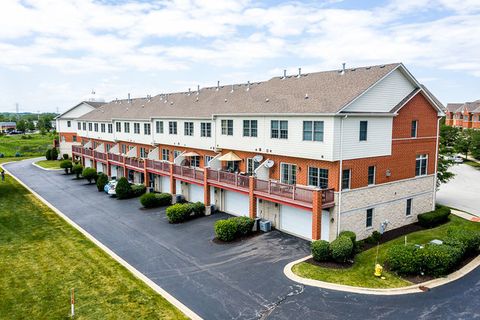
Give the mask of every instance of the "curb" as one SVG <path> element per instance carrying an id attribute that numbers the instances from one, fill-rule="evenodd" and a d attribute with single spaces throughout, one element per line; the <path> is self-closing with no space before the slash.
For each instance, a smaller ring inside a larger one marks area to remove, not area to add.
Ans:
<path id="1" fill-rule="evenodd" d="M 80 232 L 91 241 L 115 260 L 123 266 L 135 276 L 141 280 L 156 292 L 191 319 L 201 320 L 202 318 L 154 282 L 123 259 L 102 243 L 81 227 L 33 190 L 25 184 L 8 170 L 3 166 L 12 162 L 8 162 L 0 165 L 3 169 L 19 183 L 64 220 Z"/>
<path id="2" fill-rule="evenodd" d="M 480 265 L 480 255 L 478 256 L 462 268 L 452 273 L 445 277 L 431 280 L 425 282 L 404 287 L 383 289 L 357 287 L 332 283 L 311 279 L 301 277 L 293 273 L 292 269 L 294 265 L 309 259 L 313 256 L 308 256 L 289 263 L 283 269 L 285 276 L 291 280 L 305 285 L 327 289 L 338 291 L 353 293 L 373 295 L 401 295 L 406 294 L 421 293 L 426 291 L 419 289 L 425 287 L 430 289 L 444 285 L 459 279 L 471 272 Z"/>
<path id="3" fill-rule="evenodd" d="M 51 168 L 45 168 L 40 166 L 35 163 L 37 162 L 32 162 L 32 165 L 40 169 L 47 171 L 59 171 L 64 169 L 58 168 L 59 169 Z M 12 176 L 13 178 L 13 175 Z"/>

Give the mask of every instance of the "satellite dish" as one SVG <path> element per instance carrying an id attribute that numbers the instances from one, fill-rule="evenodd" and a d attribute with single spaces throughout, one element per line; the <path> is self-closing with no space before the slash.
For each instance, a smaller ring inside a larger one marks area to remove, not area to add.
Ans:
<path id="1" fill-rule="evenodd" d="M 260 162 L 263 160 L 263 156 L 261 155 L 257 155 L 253 157 L 253 159 L 254 161 L 259 163 Z"/>
<path id="2" fill-rule="evenodd" d="M 267 159 L 264 164 L 265 167 L 268 168 L 272 168 L 274 164 L 274 161 L 269 159 Z"/>

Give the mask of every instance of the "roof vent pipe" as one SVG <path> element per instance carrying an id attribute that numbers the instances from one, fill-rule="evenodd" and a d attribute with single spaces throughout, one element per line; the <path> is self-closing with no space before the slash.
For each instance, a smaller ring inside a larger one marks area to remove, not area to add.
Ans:
<path id="1" fill-rule="evenodd" d="M 131 97 L 129 92 L 128 94 L 128 103 L 132 102 L 131 101 Z"/>
<path id="2" fill-rule="evenodd" d="M 188 95 L 192 94 L 191 93 L 191 88 L 188 88 Z"/>
<path id="3" fill-rule="evenodd" d="M 220 85 L 220 81 L 217 81 L 217 86 L 216 91 L 219 91 Z"/>
<path id="4" fill-rule="evenodd" d="M 231 93 L 235 92 L 234 91 L 234 86 L 232 83 L 231 88 Z"/>
<path id="5" fill-rule="evenodd" d="M 250 81 L 247 81 L 247 89 L 245 90 L 249 91 L 250 89 Z"/>
<path id="6" fill-rule="evenodd" d="M 197 96 L 200 92 L 200 85 L 197 85 Z"/>
<path id="7" fill-rule="evenodd" d="M 285 68 L 283 71 L 283 78 L 281 79 L 285 79 L 286 78 L 286 74 L 287 70 Z"/>
<path id="8" fill-rule="evenodd" d="M 301 68 L 298 68 L 298 76 L 296 77 L 300 78 L 301 76 Z"/>
<path id="9" fill-rule="evenodd" d="M 346 63 L 342 63 L 342 72 L 341 73 L 342 75 L 345 74 L 345 69 Z"/>

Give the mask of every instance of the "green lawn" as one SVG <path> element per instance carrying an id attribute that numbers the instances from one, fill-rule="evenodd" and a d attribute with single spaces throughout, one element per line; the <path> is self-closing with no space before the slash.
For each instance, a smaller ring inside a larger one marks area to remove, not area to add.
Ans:
<path id="1" fill-rule="evenodd" d="M 7 174 L 6 182 L 0 183 L 0 319 L 66 319 L 70 311 L 70 289 L 75 287 L 76 301 L 76 318 L 81 319 L 185 319 L 183 314 L 104 252 L 58 216 Z"/>
<path id="2" fill-rule="evenodd" d="M 464 161 L 464 163 L 478 169 L 480 169 L 480 163 L 474 161 L 468 160 L 466 161 Z"/>
<path id="3" fill-rule="evenodd" d="M 6 135 L 0 136 L 0 153 L 4 154 L 5 157 L 13 157 L 18 152 L 23 156 L 35 156 L 44 155 L 47 149 L 53 146 L 54 134 L 48 133 L 44 135 L 38 134 L 16 135 L 8 136 Z"/>
<path id="4" fill-rule="evenodd" d="M 356 256 L 354 265 L 348 269 L 333 269 L 320 267 L 304 262 L 295 265 L 292 269 L 295 274 L 307 278 L 346 285 L 375 288 L 391 288 L 411 285 L 411 283 L 392 273 L 384 272 L 385 280 L 377 278 L 373 275 L 377 248 L 375 247 L 360 253 Z M 459 226 L 467 229 L 480 230 L 480 223 L 471 222 L 455 216 L 451 214 L 449 222 L 436 228 L 411 233 L 407 238 L 409 243 L 424 244 L 434 239 L 443 239 L 446 235 L 447 229 L 451 226 Z M 404 237 L 402 237 L 383 244 L 379 246 L 378 263 L 383 264 L 385 260 L 387 249 L 396 244 L 404 243 Z"/>
<path id="5" fill-rule="evenodd" d="M 61 160 L 41 160 L 34 163 L 46 169 L 60 169 L 60 166 Z"/>

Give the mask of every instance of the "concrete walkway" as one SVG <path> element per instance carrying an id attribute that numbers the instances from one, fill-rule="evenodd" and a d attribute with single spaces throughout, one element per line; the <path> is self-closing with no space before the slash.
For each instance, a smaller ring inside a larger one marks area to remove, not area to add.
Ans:
<path id="1" fill-rule="evenodd" d="M 73 179 L 60 172 L 45 171 L 32 166 L 30 160 L 6 165 L 16 176 L 118 255 L 203 318 L 210 319 L 363 319 L 456 319 L 459 315 L 467 320 L 479 316 L 478 307 L 480 303 L 480 270 L 476 269 L 463 278 L 425 293 L 399 296 L 377 296 L 354 294 L 304 286 L 287 279 L 282 272 L 287 263 L 308 255 L 309 247 L 307 242 L 278 232 L 273 232 L 232 244 L 220 245 L 212 242 L 214 221 L 227 216 L 223 214 L 200 218 L 180 225 L 172 225 L 167 222 L 163 210 L 140 210 L 138 199 L 118 200 L 109 198 L 103 193 L 97 192 L 95 187 Z"/>

